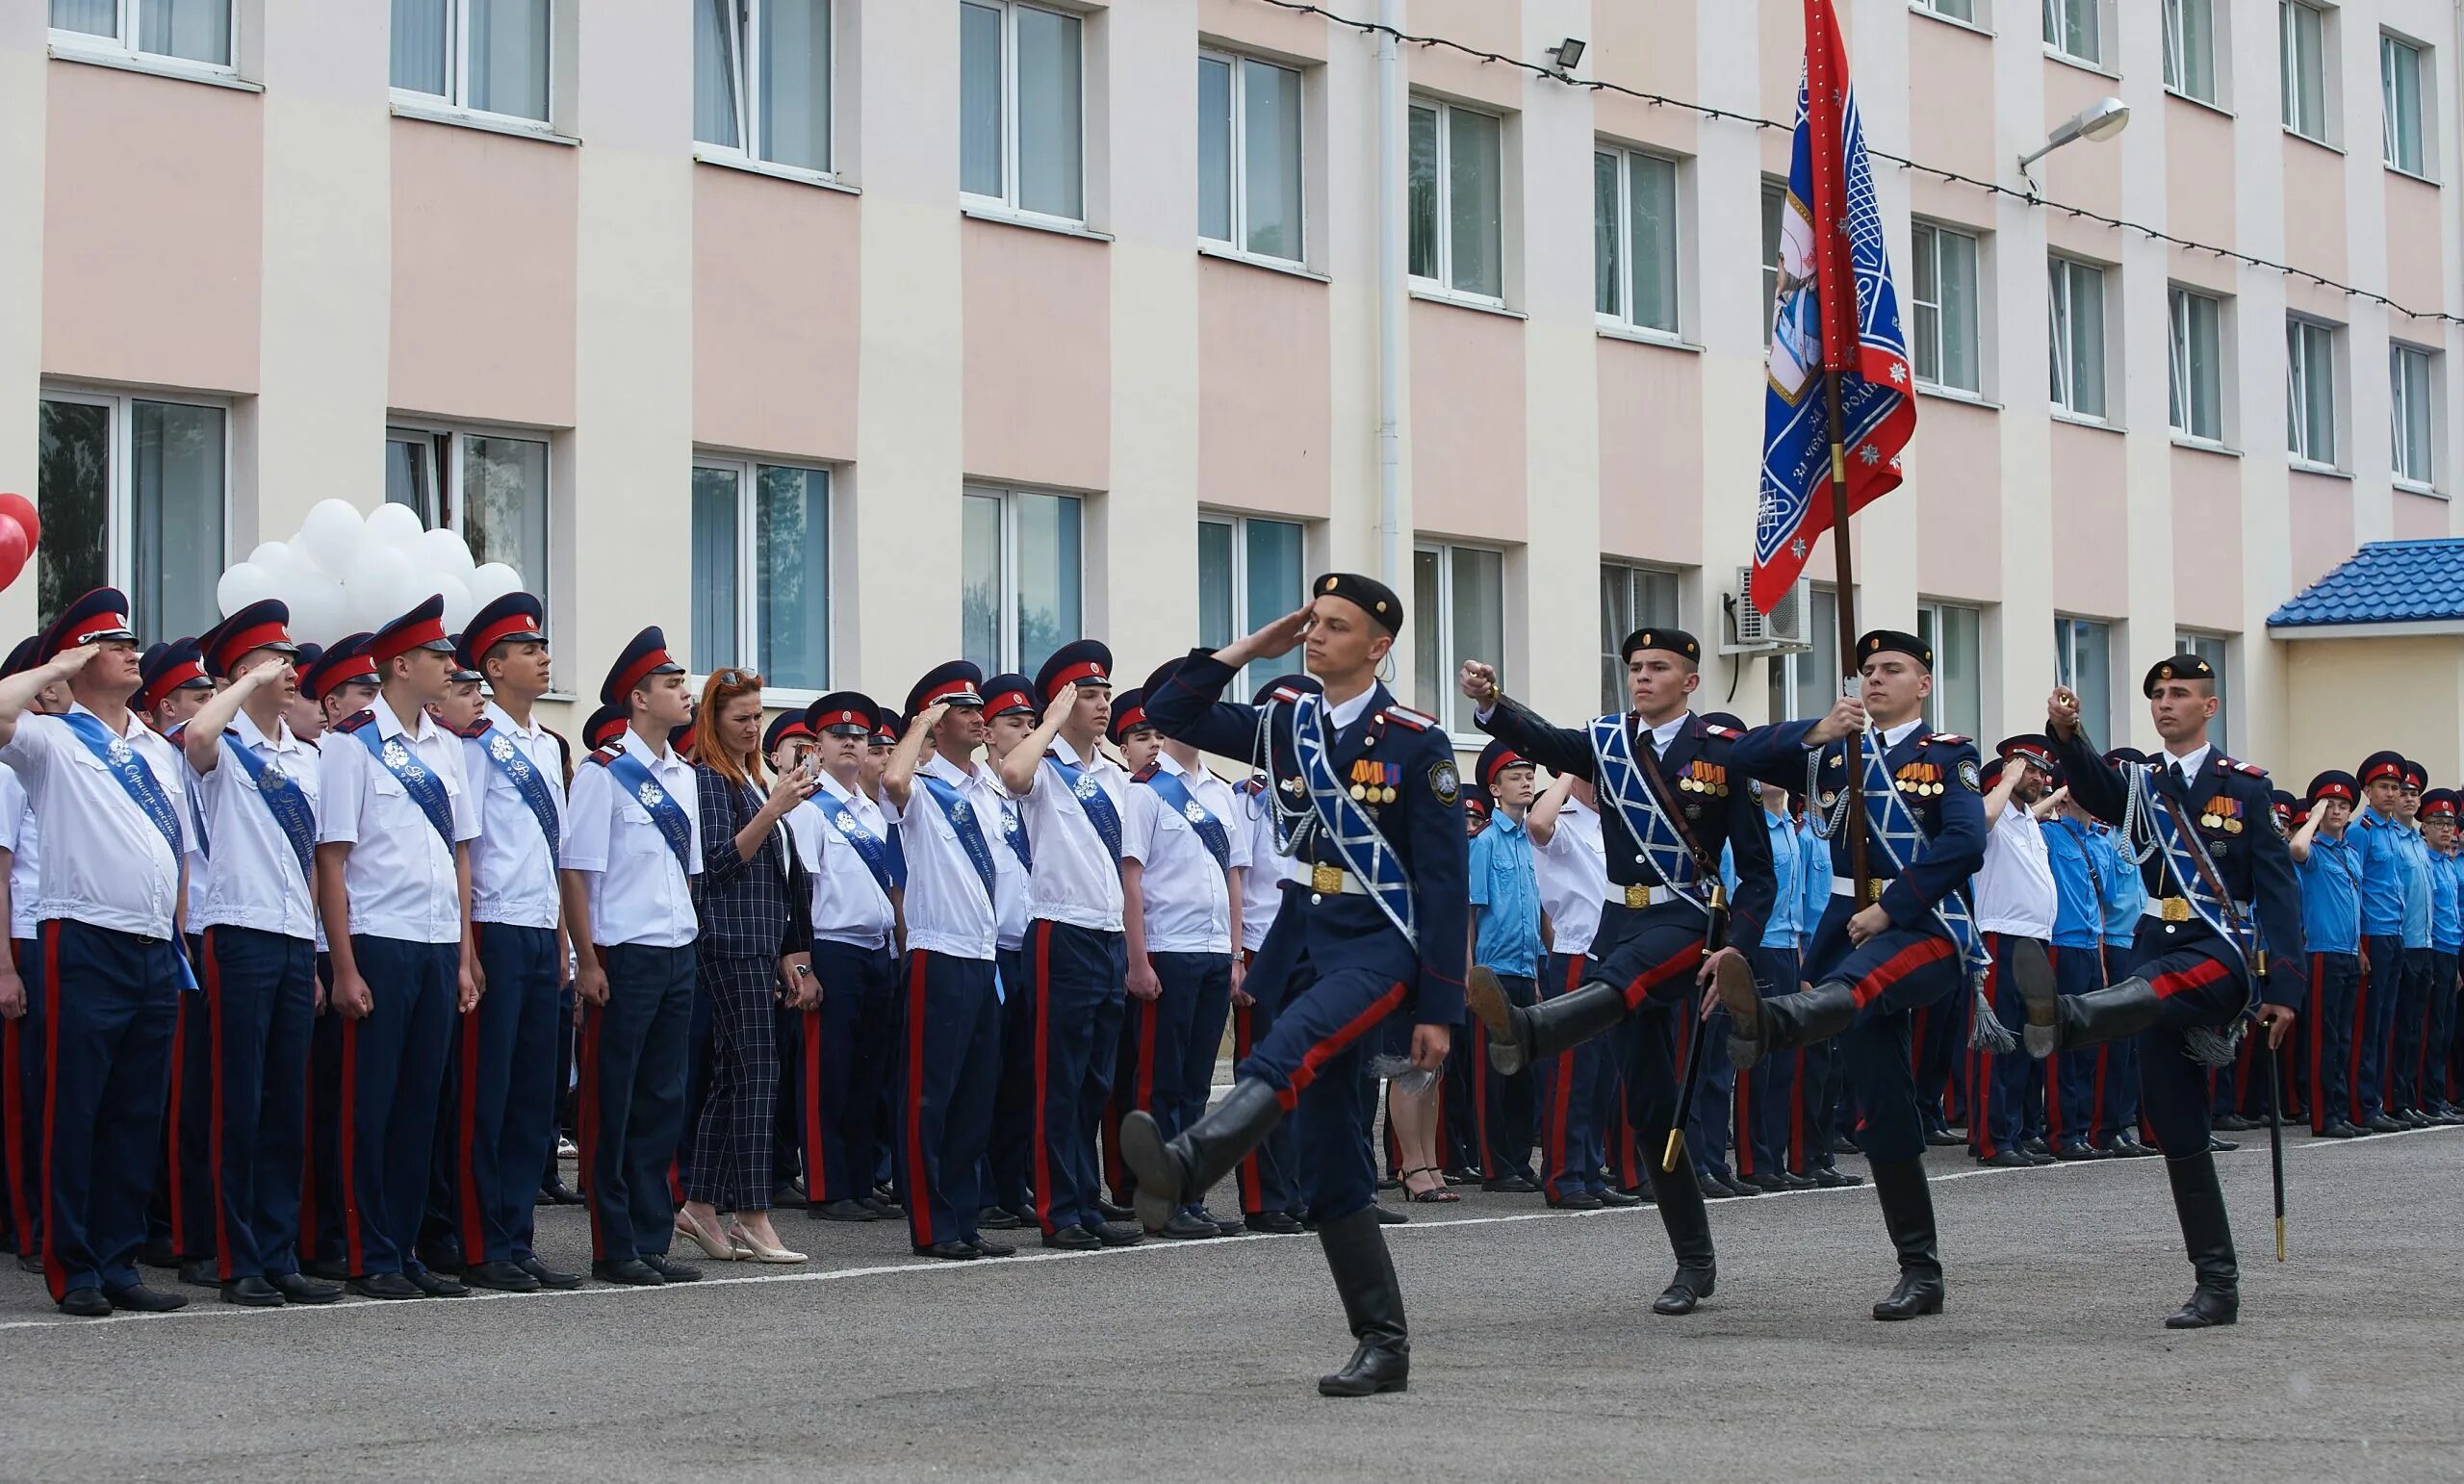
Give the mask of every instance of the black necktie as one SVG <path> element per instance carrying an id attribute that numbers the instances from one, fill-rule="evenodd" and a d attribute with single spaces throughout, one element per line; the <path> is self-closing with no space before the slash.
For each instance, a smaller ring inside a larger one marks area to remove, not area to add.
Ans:
<path id="1" fill-rule="evenodd" d="M 2175 791 L 2186 795 L 2188 791 L 2188 783 L 2178 759 L 2168 763 L 2169 782 Z"/>
<path id="2" fill-rule="evenodd" d="M 1639 729 L 1639 740 L 1649 758 L 1656 763 L 1661 755 L 1655 730 L 1645 728 Z"/>

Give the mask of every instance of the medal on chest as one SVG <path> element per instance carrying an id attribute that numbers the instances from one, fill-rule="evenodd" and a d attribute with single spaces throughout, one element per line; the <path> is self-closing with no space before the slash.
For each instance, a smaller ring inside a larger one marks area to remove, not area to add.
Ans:
<path id="1" fill-rule="evenodd" d="M 1382 762 L 1362 758 L 1350 764 L 1348 796 L 1356 802 L 1374 805 L 1395 803 L 1397 796 L 1395 784 L 1398 770 Z"/>

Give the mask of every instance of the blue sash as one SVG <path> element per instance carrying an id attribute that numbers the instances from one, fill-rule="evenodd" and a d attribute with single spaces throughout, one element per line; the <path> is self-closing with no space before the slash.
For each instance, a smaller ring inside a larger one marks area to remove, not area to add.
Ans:
<path id="1" fill-rule="evenodd" d="M 1020 811 L 1014 802 L 1004 798 L 1002 805 L 1004 838 L 1022 867 L 1031 870 L 1033 863 L 1032 851 Z"/>
<path id="2" fill-rule="evenodd" d="M 1325 727 L 1325 711 L 1321 695 L 1309 693 L 1292 703 L 1293 748 L 1305 785 L 1327 839 L 1348 870 L 1368 887 L 1372 900 L 1416 949 L 1416 905 L 1409 882 L 1398 858 L 1372 817 L 1349 794 L 1348 785 L 1337 774 Z"/>
<path id="3" fill-rule="evenodd" d="M 971 863 L 982 881 L 988 904 L 994 903 L 994 865 L 990 851 L 973 808 L 953 784 L 935 775 L 919 771 L 915 776 L 926 787 L 949 820 Z"/>
<path id="4" fill-rule="evenodd" d="M 449 798 L 441 779 L 424 764 L 400 734 L 389 739 L 379 739 L 373 719 L 351 732 L 375 759 L 399 780 L 450 854 L 454 844 Z"/>
<path id="5" fill-rule="evenodd" d="M 123 737 L 113 735 L 91 712 L 71 711 L 62 718 L 83 744 L 98 758 L 138 807 L 167 838 L 176 869 L 184 853 L 182 831 L 177 812 L 156 776 Z M 174 917 L 171 945 L 183 991 L 194 991 L 198 986 L 186 956 L 184 925 Z"/>
<path id="6" fill-rule="evenodd" d="M 1623 715 L 1596 717 L 1590 728 L 1597 773 L 1596 792 L 1614 806 L 1661 881 L 1695 908 L 1708 912 L 1707 893 L 1685 842 L 1644 778 L 1633 755 L 1632 738 Z"/>
<path id="7" fill-rule="evenodd" d="M 224 742 L 290 844 L 301 867 L 304 881 L 314 886 L 313 861 L 316 829 L 313 806 L 297 782 L 278 768 L 269 766 L 237 738 L 236 732 L 225 731 Z"/>
<path id="8" fill-rule="evenodd" d="M 481 748 L 500 772 L 504 775 L 541 827 L 553 862 L 560 853 L 560 818 L 557 805 L 546 779 L 510 735 L 492 723 L 477 739 Z"/>
<path id="9" fill-rule="evenodd" d="M 1228 870 L 1230 850 L 1228 833 L 1224 825 L 1196 800 L 1178 775 L 1158 768 L 1142 780 L 1190 825 L 1215 859 L 1219 869 Z"/>
<path id="10" fill-rule="evenodd" d="M 2125 814 L 2135 812 L 2147 820 L 2154 842 L 2163 853 L 2167 870 L 2198 919 L 2231 946 L 2246 972 L 2250 966 L 2250 947 L 2234 926 L 2231 905 L 2220 901 L 2207 884 L 2209 873 L 2222 881 L 2197 833 L 2182 830 L 2179 818 L 2154 787 L 2151 765 L 2129 768 L 2131 796 Z"/>
<path id="11" fill-rule="evenodd" d="M 1047 751 L 1045 755 L 1078 801 L 1113 858 L 1117 862 L 1122 856 L 1122 825 L 1117 808 L 1091 772 L 1067 762 L 1055 751 Z"/>
<path id="12" fill-rule="evenodd" d="M 903 884 L 901 862 L 893 860 L 889 843 L 866 829 L 841 800 L 820 791 L 809 800 L 826 820 L 854 850 L 886 898 L 896 886 Z"/>
<path id="13" fill-rule="evenodd" d="M 604 765 L 620 786 L 645 809 L 675 857 L 680 871 L 689 880 L 692 874 L 689 862 L 692 821 L 638 758 L 628 751 L 619 751 Z"/>
<path id="14" fill-rule="evenodd" d="M 1887 750 L 1879 733 L 1868 733 L 1862 755 L 1865 771 L 1864 788 L 1869 825 L 1868 839 L 1879 847 L 1893 875 L 1903 874 L 1927 845 L 1926 834 L 1894 783 L 1884 757 Z M 1991 957 L 1984 948 L 1969 907 L 1955 890 L 1932 907 L 1933 915 L 1959 950 L 1973 979 L 1988 973 L 1991 966 Z"/>

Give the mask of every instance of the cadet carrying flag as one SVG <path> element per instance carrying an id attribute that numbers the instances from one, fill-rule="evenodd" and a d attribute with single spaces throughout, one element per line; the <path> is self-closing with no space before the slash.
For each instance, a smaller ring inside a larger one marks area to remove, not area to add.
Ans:
<path id="1" fill-rule="evenodd" d="M 1854 512 L 1900 484 L 1900 458 L 1915 423 L 1910 366 L 1842 38 L 1831 0 L 1804 0 L 1807 47 L 1784 207 L 1765 401 L 1765 429 L 1752 596 L 1756 608 L 1768 613 L 1796 580 L 1813 543 L 1833 523 L 1831 430 L 1825 378 L 1836 374 L 1848 511 Z"/>

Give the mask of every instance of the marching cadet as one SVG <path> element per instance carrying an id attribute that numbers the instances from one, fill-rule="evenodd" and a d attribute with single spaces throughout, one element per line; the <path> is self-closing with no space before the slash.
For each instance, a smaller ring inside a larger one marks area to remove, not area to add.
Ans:
<path id="1" fill-rule="evenodd" d="M 2430 850 L 2433 893 L 2432 961 L 2414 1074 L 2422 1114 L 2434 1124 L 2455 1124 L 2464 1118 L 2449 1100 L 2448 1075 L 2458 981 L 2458 955 L 2464 948 L 2464 872 L 2456 852 L 2459 805 L 2464 803 L 2455 790 L 2440 789 L 2424 793 L 2420 813 L 2424 837 Z"/>
<path id="2" fill-rule="evenodd" d="M 2090 814 L 2061 786 L 2049 797 L 2056 813 L 2041 829 L 2057 899 L 2049 957 L 2059 994 L 2077 995 L 2104 987 L 2106 981 L 2101 936 L 2108 882 L 2118 865 Z M 2066 1051 L 2045 1064 L 2047 1131 L 2054 1159 L 2075 1163 L 2104 1157 L 2093 1145 L 2093 1052 L 2083 1049 Z"/>
<path id="3" fill-rule="evenodd" d="M 181 729 L 212 694 L 215 684 L 202 664 L 200 641 L 192 636 L 150 646 L 141 663 L 141 684 L 134 705 L 159 733 L 168 737 Z"/>
<path id="4" fill-rule="evenodd" d="M 2213 750 L 2206 732 L 2219 704 L 2211 665 L 2185 653 L 2152 667 L 2142 686 L 2166 755 L 2143 766 L 2112 767 L 2097 757 L 2080 729 L 2078 697 L 2057 687 L 2048 703 L 2051 742 L 2074 795 L 2092 813 L 2124 829 L 2123 850 L 2145 853 L 2143 874 L 2154 905 L 2140 926 L 2141 957 L 2130 977 L 2086 995 L 2059 997 L 2049 979 L 2021 976 L 2031 1055 L 2134 1035 L 2143 1040 L 2142 1078 L 2146 1113 L 2162 1150 L 2184 1240 L 2198 1280 L 2192 1299 L 2165 1321 L 2170 1329 L 2235 1323 L 2238 1313 L 2238 1268 L 2213 1153 L 2200 1066 L 2229 1061 L 2229 1039 L 2251 1006 L 2272 1055 L 2296 1017 L 2292 1005 L 2301 993 L 2299 901 L 2286 839 L 2273 817 L 2265 772 Z"/>
<path id="5" fill-rule="evenodd" d="M 2363 868 L 2351 825 L 2361 789 L 2352 774 L 2330 770 L 2316 775 L 2307 787 L 2308 818 L 2288 844 L 2295 864 L 2302 908 L 2303 947 L 2308 956 L 2305 1094 L 2312 1132 L 2322 1137 L 2351 1138 L 2362 1133 L 2349 1119 L 2355 1002 L 2360 981 Z"/>
<path id="6" fill-rule="evenodd" d="M 1034 858 L 1029 884 L 1028 959 L 1039 1098 L 1034 1111 L 1030 1173 L 1043 1244 L 1067 1249 L 1133 1243 L 1142 1235 L 1136 1226 L 1103 1216 L 1094 1136 L 1111 1090 L 1127 971 L 1119 868 L 1128 776 L 1097 749 L 1110 718 L 1112 655 L 1098 641 L 1082 639 L 1061 647 L 1040 666 L 1036 686 L 1046 709 L 1037 728 L 1015 745 L 997 770 L 1010 794 L 1020 800 Z"/>
<path id="7" fill-rule="evenodd" d="M 1776 885 L 1764 815 L 1734 758 L 1739 734 L 1693 715 L 1687 704 L 1699 684 L 1700 643 L 1682 630 L 1642 627 L 1621 644 L 1633 711 L 1595 719 L 1582 730 L 1556 728 L 1502 695 L 1490 666 L 1467 661 L 1459 680 L 1482 729 L 1546 766 L 1590 779 L 1601 800 L 1611 894 L 1581 986 L 1529 1011 L 1510 1004 L 1490 976 L 1473 970 L 1469 1003 L 1487 1028 L 1490 1062 L 1506 1071 L 1556 1055 L 1612 1028 L 1619 1033 L 1629 1120 L 1643 1139 L 1654 1198 L 1678 1263 L 1677 1273 L 1652 1306 L 1658 1315 L 1686 1315 L 1714 1291 L 1716 1263 L 1699 1178 L 1690 1149 L 1659 1147 L 1682 1111 L 1675 1052 L 1695 976 L 1723 975 L 1755 994 L 1753 968 L 1730 941 L 1758 943 L 1775 906 Z M 1727 900 L 1714 840 L 1732 849 L 1740 885 L 1735 901 Z"/>
<path id="8" fill-rule="evenodd" d="M 1763 1192 L 1814 1188 L 1815 1180 L 1788 1169 L 1788 1115 L 1797 1103 L 1800 1057 L 1771 1058 L 1733 1077 L 1735 1156 L 1738 1177 Z M 1745 788 L 1761 802 L 1773 862 L 1775 894 L 1771 916 L 1758 942 L 1739 945 L 1754 969 L 1758 988 L 1765 993 L 1789 991 L 1799 983 L 1803 863 L 1784 789 L 1747 781 Z M 1732 897 L 1740 888 L 1732 849 L 1723 848 L 1723 877 Z M 1712 719 L 1731 726 L 1735 719 L 1720 715 Z M 1705 1067 L 1705 1083 L 1719 1066 Z"/>
<path id="9" fill-rule="evenodd" d="M 1196 747 L 1160 732 L 1144 710 L 1143 698 L 1166 686 L 1183 662 L 1175 658 L 1158 669 L 1141 689 L 1115 697 L 1113 726 L 1124 741 L 1132 732 L 1152 739 L 1157 748 L 1135 771 L 1124 820 L 1122 876 L 1129 996 L 1114 1106 L 1145 1111 L 1168 1138 L 1194 1123 L 1205 1110 L 1235 985 L 1245 976 L 1232 953 L 1240 934 L 1244 871 L 1249 865 L 1247 832 L 1234 833 L 1235 803 L 1229 786 L 1203 768 Z M 1183 1204 L 1166 1221 L 1160 1234 L 1172 1239 L 1201 1239 L 1239 1232 L 1244 1222 L 1219 1222 L 1204 1205 L 1205 1190 L 1185 1190 Z"/>
<path id="10" fill-rule="evenodd" d="M 871 1222 L 885 1213 L 870 1201 L 881 1137 L 877 1122 L 882 1092 L 895 1070 L 899 1015 L 894 900 L 904 883 L 900 843 L 879 803 L 860 789 L 863 756 L 879 719 L 875 703 L 861 693 L 843 691 L 823 696 L 804 714 L 821 774 L 815 791 L 786 820 L 810 878 L 813 976 L 808 1003 L 795 1008 L 801 1076 L 799 1103 L 809 1218 L 837 1221 Z"/>
<path id="11" fill-rule="evenodd" d="M 13 770 L 0 762 L 0 843 L 7 851 L 8 923 L 11 938 L 7 979 L 0 979 L 0 1128 L 6 1135 L 7 1199 L 13 1244 L 21 1269 L 41 1272 L 41 1178 L 44 1018 L 36 911 L 39 897 L 39 831 L 29 798 Z M 73 704 L 65 681 L 54 679 L 28 701 L 27 714 L 64 715 Z M 20 641 L 0 667 L 0 679 L 22 674 L 36 663 L 40 634 Z"/>
<path id="12" fill-rule="evenodd" d="M 547 1267 L 532 1248 L 537 1174 L 556 1147 L 556 1040 L 564 1026 L 559 1008 L 567 953 L 562 934 L 558 857 L 565 832 L 564 747 L 534 714 L 551 686 L 552 667 L 542 601 L 519 591 L 490 601 L 474 616 L 459 643 L 459 665 L 483 678 L 492 696 L 461 728 L 463 776 L 476 801 L 479 833 L 470 848 L 472 932 L 485 994 L 461 1014 L 455 1030 L 455 1064 L 461 1083 L 449 1127 L 454 1180 L 451 1212 L 467 1284 L 514 1293 L 580 1286 L 580 1275 Z"/>
<path id="13" fill-rule="evenodd" d="M 352 1292 L 386 1299 L 468 1295 L 464 1283 L 427 1268 L 416 1251 L 427 1202 L 439 1109 L 454 1015 L 476 1002 L 480 985 L 468 943 L 470 842 L 479 833 L 475 802 L 463 775 L 462 744 L 426 710 L 445 696 L 456 664 L 433 596 L 373 633 L 366 648 L 382 679 L 377 704 L 345 720 L 321 752 L 318 893 L 331 965 L 331 1006 L 342 1016 L 340 1083 L 345 1094 L 337 1138 L 345 1248 Z"/>
<path id="14" fill-rule="evenodd" d="M 2429 1126 L 2417 1105 L 2418 1037 L 2422 1030 L 2433 970 L 2432 925 L 2434 896 L 2430 854 L 2417 819 L 2427 775 L 2419 762 L 2406 759 L 2397 812 L 2400 877 L 2403 891 L 2403 972 L 2401 987 L 2387 1016 L 2383 1050 L 2385 1110 L 2390 1119 L 2407 1128 Z"/>
<path id="15" fill-rule="evenodd" d="M 1996 748 L 1999 777 L 1989 780 L 1982 805 L 1988 830 L 1983 858 L 1972 884 L 1976 927 L 1992 964 L 1974 1013 L 2001 1018 L 2006 1027 L 2022 1016 L 2016 985 L 2028 974 L 2053 977 L 2046 948 L 2053 934 L 2059 901 L 2047 847 L 2035 810 L 2046 793 L 2045 775 L 2051 766 L 2050 746 L 2040 734 L 2007 738 Z M 2014 1039 L 2006 1052 L 1970 1040 L 1968 1062 L 1970 1153 L 1982 1164 L 1996 1167 L 2033 1167 L 2052 1161 L 2023 1147 L 2030 1060 Z"/>
<path id="16" fill-rule="evenodd" d="M 1874 629 L 1857 641 L 1862 697 L 1843 697 L 1823 719 L 1785 723 L 1753 731 L 1731 750 L 1731 769 L 1784 787 L 1811 782 L 1810 809 L 1819 809 L 1832 844 L 1833 896 L 1806 955 L 1805 990 L 1762 1000 L 1743 976 L 1720 975 L 1713 985 L 1732 1014 L 1731 1058 L 1740 1065 L 1829 1036 L 1839 1036 L 1863 1126 L 1861 1134 L 1901 1273 L 1891 1292 L 1872 1307 L 1875 1319 L 1899 1320 L 1940 1312 L 1944 1290 L 1923 1157 L 1927 1139 L 1911 1067 L 1911 1020 L 1921 1008 L 1944 1012 L 1977 950 L 1973 921 L 1958 892 L 1982 861 L 1986 832 L 1976 750 L 1968 739 L 1925 729 L 1922 708 L 1933 688 L 1934 651 L 1915 634 Z M 1866 882 L 1861 894 L 1844 817 L 1851 787 L 1862 793 L 1866 818 Z M 1861 777 L 1850 777 L 1843 738 L 1860 734 Z"/>
<path id="17" fill-rule="evenodd" d="M 206 667 L 223 687 L 186 722 L 181 743 L 218 864 L 201 890 L 192 882 L 191 916 L 202 933 L 204 1078 L 184 1087 L 185 1119 L 198 1130 L 212 1209 L 196 1212 L 222 1301 L 248 1306 L 332 1302 L 342 1296 L 340 1286 L 301 1274 L 297 1268 L 309 1055 L 316 1003 L 314 874 L 321 765 L 319 751 L 292 734 L 284 718 L 296 690 L 295 655 L 285 604 L 269 600 L 240 608 L 201 641 Z"/>
<path id="18" fill-rule="evenodd" d="M 1400 1046 L 1400 1026 L 1409 1023 L 1410 1071 L 1423 1081 L 1438 1076 L 1463 1008 L 1468 857 L 1452 748 L 1433 718 L 1399 707 L 1374 677 L 1404 625 L 1403 601 L 1382 583 L 1355 574 L 1330 574 L 1315 580 L 1309 605 L 1212 654 L 1195 651 L 1148 702 L 1148 713 L 1168 737 L 1264 768 L 1276 784 L 1277 853 L 1309 857 L 1307 891 L 1295 884 L 1249 978 L 1279 981 L 1280 1018 L 1263 1044 L 1236 1067 L 1231 1092 L 1168 1141 L 1153 1119 L 1135 1113 L 1123 1123 L 1123 1153 L 1138 1177 L 1138 1216 L 1152 1231 L 1221 1179 L 1285 1117 L 1296 1111 L 1309 1206 L 1357 1347 L 1347 1365 L 1318 1382 L 1322 1395 L 1363 1395 L 1408 1387 L 1410 1344 L 1399 1286 L 1381 1233 L 1369 1135 L 1374 1108 L 1372 1053 Z M 1301 647 L 1322 693 L 1276 690 L 1263 708 L 1215 700 L 1250 660 Z"/>
<path id="19" fill-rule="evenodd" d="M 1543 923 L 1530 843 L 1524 822 L 1535 793 L 1536 766 L 1502 739 L 1487 744 L 1476 762 L 1476 777 L 1492 801 L 1491 827 L 1470 844 L 1468 881 L 1473 918 L 1472 960 L 1476 970 L 1485 970 L 1511 1005 L 1527 1011 L 1536 1003 Z M 1504 1069 L 1493 1068 L 1485 1052 L 1486 1027 L 1475 1024 L 1460 1063 L 1469 1078 L 1469 1108 L 1483 1190 L 1494 1193 L 1529 1193 L 1541 1188 L 1530 1163 L 1534 1142 L 1535 1087 L 1528 1062 Z"/>
<path id="20" fill-rule="evenodd" d="M 995 851 L 996 970 L 1001 995 L 1001 1070 L 988 1142 L 986 1206 L 980 1225 L 988 1229 L 1014 1229 L 1037 1223 L 1027 1176 L 1036 1099 L 1032 1007 L 1024 947 L 1033 856 L 1022 810 L 1000 778 L 1000 765 L 1036 728 L 1039 712 L 1032 678 L 1007 672 L 985 682 L 986 751 L 975 771 L 998 802 L 1002 848 Z"/>
<path id="21" fill-rule="evenodd" d="M 125 596 L 104 587 L 74 600 L 43 633 L 34 667 L 0 681 L 0 760 L 16 772 L 37 814 L 49 822 L 38 907 L 45 1067 L 40 1228 L 46 1287 L 63 1313 L 80 1317 L 180 1309 L 187 1299 L 145 1287 L 133 1261 L 144 1232 L 146 1183 L 153 1172 L 178 994 L 195 987 L 176 939 L 185 857 L 181 767 L 177 753 L 128 708 L 141 681 Z M 29 704 L 55 681 L 65 681 L 74 700 L 61 716 L 29 713 Z"/>
<path id="22" fill-rule="evenodd" d="M 2365 799 L 2351 825 L 2362 873 L 2362 979 L 2356 989 L 2347 1115 L 2358 1133 L 2400 1132 L 2408 1125 L 2387 1116 L 2384 1101 L 2386 1045 L 2404 974 L 2405 900 L 2401 811 L 2405 761 L 2398 752 L 2382 751 L 2366 757 L 2357 774 Z"/>
<path id="23" fill-rule="evenodd" d="M 906 852 L 909 871 L 904 1016 L 905 1054 L 900 1060 L 900 1131 L 895 1161 L 913 1252 L 948 1262 L 1012 1256 L 1015 1248 L 982 1238 L 977 1222 L 983 1202 L 979 1176 L 999 1074 L 999 1007 L 996 995 L 995 849 L 986 831 L 1000 806 L 970 764 L 984 732 L 981 670 L 960 659 L 940 665 L 917 681 L 907 698 L 910 720 L 885 772 L 884 786 Z"/>
<path id="24" fill-rule="evenodd" d="M 602 683 L 602 704 L 626 706 L 629 726 L 617 743 L 593 751 L 571 787 L 560 863 L 565 925 L 579 953 L 576 990 L 583 1008 L 581 1152 L 593 1242 L 592 1276 L 620 1285 L 650 1286 L 699 1280 L 701 1269 L 667 1257 L 674 1236 L 675 1201 L 668 1175 L 684 1129 L 689 1031 L 698 973 L 694 947 L 699 932 L 691 880 L 702 870 L 697 780 L 692 766 L 670 741 L 690 721 L 693 704 L 683 667 L 670 656 L 661 629 L 651 626 L 628 642 Z"/>
<path id="25" fill-rule="evenodd" d="M 2159 1152 L 2141 1139 L 2139 1048 L 2135 1039 L 2096 1044 L 2092 1077 L 2092 1146 L 2106 1155 L 2132 1158 L 2155 1158 Z M 2094 828 L 2107 866 L 2103 956 L 2107 985 L 2128 976 L 2138 961 L 2137 930 L 2150 900 L 2141 871 L 2135 863 L 2124 859 L 2117 830 L 2097 819 Z M 2146 763 L 2149 759 L 2136 748 L 2117 747 L 2102 755 L 2107 765 Z"/>
<path id="26" fill-rule="evenodd" d="M 1602 823 L 1591 784 L 1570 771 L 1556 774 L 1526 817 L 1541 908 L 1552 934 L 1537 991 L 1544 1002 L 1580 987 L 1609 890 Z M 1606 1132 L 1614 1121 L 1618 1078 L 1614 1050 L 1594 1039 L 1537 1064 L 1545 1193 L 1552 1207 L 1581 1210 L 1640 1204 L 1605 1180 Z"/>
<path id="27" fill-rule="evenodd" d="M 1235 1066 L 1248 1060 L 1270 1036 L 1286 1004 L 1287 980 L 1251 972 L 1287 900 L 1287 883 L 1306 881 L 1306 872 L 1295 856 L 1277 851 L 1275 780 L 1261 767 L 1238 787 L 1240 826 L 1246 838 L 1248 864 L 1242 877 L 1241 951 L 1242 975 L 1232 993 L 1233 1053 Z M 1244 1224 L 1248 1230 L 1284 1236 L 1302 1231 L 1303 1195 L 1289 1121 L 1280 1123 L 1238 1163 L 1235 1172 Z M 1319 683 L 1307 675 L 1292 674 L 1265 682 L 1253 695 L 1251 704 L 1262 707 L 1277 689 L 1315 694 Z M 1407 1196 L 1415 1195 L 1409 1177 L 1416 1172 L 1429 1175 L 1432 1190 L 1446 1191 L 1435 1168 L 1402 1171 Z"/>

